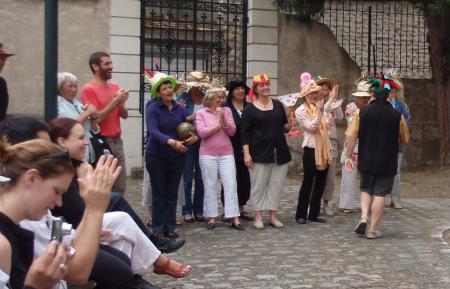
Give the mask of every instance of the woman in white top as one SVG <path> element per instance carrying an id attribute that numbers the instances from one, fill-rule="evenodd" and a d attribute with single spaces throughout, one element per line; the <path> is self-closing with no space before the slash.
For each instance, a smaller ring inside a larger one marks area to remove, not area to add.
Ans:
<path id="1" fill-rule="evenodd" d="M 331 145 L 329 137 L 329 121 L 324 113 L 324 104 L 323 100 L 319 100 L 320 92 L 320 88 L 311 77 L 309 73 L 306 72 L 301 75 L 301 88 L 300 97 L 304 99 L 304 103 L 295 111 L 296 118 L 304 132 L 304 138 L 302 146 L 304 151 L 303 158 L 303 163 L 304 177 L 300 191 L 296 213 L 296 221 L 300 224 L 305 224 L 307 219 L 314 222 L 325 222 L 325 220 L 319 217 L 321 200 L 325 185 L 329 166 L 332 160 L 331 149 Z"/>
<path id="2" fill-rule="evenodd" d="M 87 141 L 91 139 L 93 133 L 97 135 L 100 131 L 97 121 L 97 109 L 91 104 L 84 105 L 76 99 L 76 97 L 78 90 L 78 80 L 76 76 L 67 72 L 62 72 L 58 74 L 57 82 L 58 80 L 58 98 L 57 102 L 58 106 L 58 118 L 62 118 L 65 117 L 74 119 L 83 124 L 86 134 Z M 94 150 L 91 143 L 89 143 L 89 149 L 85 151 L 87 152 L 84 160 L 92 164 L 96 162 L 96 158 Z"/>

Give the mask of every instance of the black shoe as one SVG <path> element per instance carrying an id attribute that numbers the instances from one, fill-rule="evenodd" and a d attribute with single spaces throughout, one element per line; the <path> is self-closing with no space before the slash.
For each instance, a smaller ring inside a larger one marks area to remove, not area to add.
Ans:
<path id="1" fill-rule="evenodd" d="M 164 232 L 164 237 L 171 238 L 178 238 L 180 237 L 178 233 L 174 232 L 166 232 L 165 234 Z"/>
<path id="2" fill-rule="evenodd" d="M 161 287 L 154 285 L 145 280 L 141 275 L 134 275 L 134 279 L 131 289 L 161 289 Z"/>
<path id="3" fill-rule="evenodd" d="M 185 241 L 186 240 L 182 237 L 174 238 L 169 238 L 165 237 L 155 234 L 151 234 L 149 237 L 152 242 L 157 248 L 159 250 L 163 253 L 167 253 L 165 254 L 171 253 L 176 251 L 184 245 Z"/>
<path id="4" fill-rule="evenodd" d="M 246 229 L 239 223 L 239 224 L 232 223 L 231 227 L 239 231 L 242 231 Z"/>
<path id="5" fill-rule="evenodd" d="M 296 222 L 299 224 L 306 224 L 306 219 L 304 218 L 298 218 L 297 220 L 296 218 Z"/>
<path id="6" fill-rule="evenodd" d="M 325 219 L 318 217 L 317 218 L 307 219 L 312 222 L 325 223 L 326 221 Z"/>
<path id="7" fill-rule="evenodd" d="M 216 224 L 214 223 L 208 223 L 207 225 L 207 229 L 212 230 L 216 228 Z"/>

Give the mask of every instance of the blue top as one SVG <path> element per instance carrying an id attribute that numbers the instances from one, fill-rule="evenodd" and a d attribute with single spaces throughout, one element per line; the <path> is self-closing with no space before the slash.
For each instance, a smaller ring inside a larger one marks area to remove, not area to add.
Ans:
<path id="1" fill-rule="evenodd" d="M 146 122 L 148 133 L 147 145 L 146 147 L 147 153 L 164 157 L 173 158 L 181 155 L 166 143 L 168 139 L 178 139 L 176 129 L 179 124 L 186 121 L 187 114 L 181 106 L 176 101 L 172 101 L 173 105 L 172 110 L 169 110 L 166 104 L 162 100 L 157 100 L 146 107 Z"/>
<path id="2" fill-rule="evenodd" d="M 396 97 L 393 100 L 389 101 L 393 108 L 400 112 L 404 117 L 406 121 L 408 126 L 409 126 L 411 118 L 408 106 L 407 105 L 404 101 Z M 404 153 L 406 150 L 406 145 L 404 144 L 400 144 L 399 147 L 399 151 L 400 153 Z"/>
<path id="3" fill-rule="evenodd" d="M 178 100 L 184 100 L 185 104 L 185 105 L 184 109 L 188 116 L 194 113 L 195 104 L 194 103 L 191 96 L 188 92 L 184 92 L 178 96 L 177 99 Z M 202 94 L 203 96 L 203 91 Z"/>

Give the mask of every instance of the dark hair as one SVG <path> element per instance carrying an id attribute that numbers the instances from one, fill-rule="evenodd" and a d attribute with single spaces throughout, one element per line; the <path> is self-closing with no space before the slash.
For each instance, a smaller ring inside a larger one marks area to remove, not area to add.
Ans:
<path id="1" fill-rule="evenodd" d="M 233 90 L 239 87 L 240 87 L 244 88 L 245 92 L 245 95 L 248 95 L 250 90 L 250 88 L 246 85 L 245 81 L 241 80 L 233 80 L 228 83 L 227 88 L 228 92 L 227 101 L 231 101 L 232 97 Z M 244 100 L 245 102 L 245 97 Z"/>
<path id="2" fill-rule="evenodd" d="M 95 73 L 93 66 L 94 64 L 99 65 L 101 64 L 101 58 L 104 57 L 109 57 L 111 56 L 107 53 L 102 51 L 100 51 L 92 54 L 89 59 L 89 66 L 93 74 L 94 73 Z"/>
<path id="3" fill-rule="evenodd" d="M 4 187 L 11 187 L 15 185 L 23 173 L 30 169 L 37 169 L 41 177 L 45 179 L 63 174 L 64 173 L 74 173 L 74 169 L 69 157 L 68 152 L 56 145 L 46 140 L 35 139 L 13 145 L 4 140 L 0 140 L 0 175 L 10 178 L 9 182 L 1 186 Z"/>
<path id="4" fill-rule="evenodd" d="M 166 80 L 168 81 L 165 81 L 159 84 L 159 86 L 157 88 L 157 92 L 160 92 L 160 87 L 164 84 L 169 84 L 172 88 L 172 84 L 170 80 Z"/>
<path id="5" fill-rule="evenodd" d="M 12 117 L 4 120 L 0 122 L 0 138 L 6 137 L 7 141 L 14 145 L 25 141 L 37 138 L 37 133 L 40 131 L 48 132 L 48 126 L 44 123 L 32 117 Z"/>
<path id="6" fill-rule="evenodd" d="M 52 142 L 57 143 L 57 139 L 60 137 L 67 139 L 69 136 L 72 129 L 76 124 L 80 124 L 79 122 L 73 119 L 69 118 L 59 118 L 52 120 L 49 124 L 49 132 L 50 138 Z"/>

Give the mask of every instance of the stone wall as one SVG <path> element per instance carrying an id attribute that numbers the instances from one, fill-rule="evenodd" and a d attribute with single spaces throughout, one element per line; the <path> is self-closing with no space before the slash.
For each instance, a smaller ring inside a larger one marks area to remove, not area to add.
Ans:
<path id="1" fill-rule="evenodd" d="M 12 51 L 16 56 L 9 58 L 2 73 L 8 84 L 10 99 L 9 114 L 25 114 L 43 117 L 44 108 L 44 0 L 2 0 L 0 12 L 0 40 L 8 51 Z M 75 1 L 63 0 L 59 2 L 59 61 L 58 65 L 59 71 L 68 71 L 74 73 L 79 79 L 81 84 L 85 83 L 93 77 L 88 65 L 88 58 L 91 53 L 98 50 L 109 50 L 110 42 L 110 0 L 79 0 Z"/>
<path id="2" fill-rule="evenodd" d="M 338 1 L 330 0 L 325 2 L 323 15 L 317 16 L 317 21 L 326 24 L 337 38 L 340 45 L 348 52 L 352 59 L 358 63 L 359 67 L 367 67 L 367 61 L 369 26 L 369 6 L 371 10 L 371 36 L 375 51 L 377 69 L 396 68 L 401 71 L 403 77 L 419 79 L 424 78 L 431 78 L 430 62 L 427 39 L 428 32 L 423 10 L 416 5 L 408 1 L 358 1 L 352 0 Z M 375 56 L 372 54 L 371 65 Z"/>
<path id="3" fill-rule="evenodd" d="M 344 106 L 352 100 L 351 93 L 354 89 L 353 82 L 359 77 L 361 72 L 356 62 L 352 60 L 346 51 L 340 47 L 334 35 L 326 25 L 317 22 L 303 23 L 297 21 L 293 16 L 280 14 L 279 19 L 278 90 L 278 96 L 298 91 L 299 75 L 306 70 L 314 77 L 320 76 L 330 76 L 336 78 L 340 84 L 340 97 L 344 99 Z M 411 142 L 406 153 L 404 165 L 410 168 L 416 168 L 426 165 L 437 165 L 439 150 L 439 140 L 437 128 L 436 109 L 432 81 L 428 80 L 404 79 L 405 91 L 412 117 L 411 128 Z M 291 164 L 290 175 L 297 175 L 302 169 L 302 152 L 301 148 L 302 138 L 289 138 L 288 142 L 293 153 L 294 160 Z M 341 150 L 346 126 L 346 122 L 339 122 L 338 127 L 338 134 Z"/>

